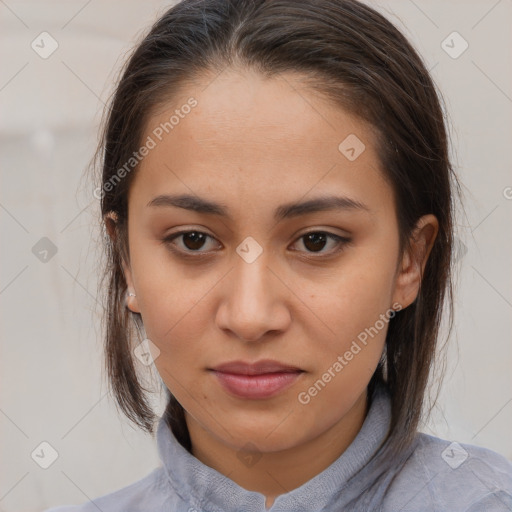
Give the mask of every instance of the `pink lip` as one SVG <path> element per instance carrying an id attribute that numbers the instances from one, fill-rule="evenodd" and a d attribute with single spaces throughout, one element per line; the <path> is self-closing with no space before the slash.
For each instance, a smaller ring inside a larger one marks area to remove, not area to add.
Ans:
<path id="1" fill-rule="evenodd" d="M 267 360 L 263 360 L 255 363 L 247 363 L 240 361 L 235 361 L 219 365 L 213 369 L 213 372 L 218 379 L 220 383 L 228 392 L 237 397 L 248 399 L 265 399 L 280 393 L 293 384 L 303 371 L 299 368 L 279 363 L 275 361 Z"/>

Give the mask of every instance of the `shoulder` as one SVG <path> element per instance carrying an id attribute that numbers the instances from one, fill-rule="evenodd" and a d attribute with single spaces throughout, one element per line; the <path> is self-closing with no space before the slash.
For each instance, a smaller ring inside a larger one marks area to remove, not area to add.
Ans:
<path id="1" fill-rule="evenodd" d="M 129 510 L 132 512 L 139 512 L 151 510 L 157 510 L 158 506 L 168 502 L 170 497 L 169 482 L 162 467 L 158 467 L 142 479 L 120 489 L 93 499 L 78 505 L 59 506 L 50 508 L 42 512 L 98 512 L 99 509 L 103 512 L 119 512 Z"/>
<path id="2" fill-rule="evenodd" d="M 417 436 L 415 449 L 403 467 L 397 474 L 388 489 L 392 498 L 391 510 L 411 511 L 430 510 L 457 512 L 474 512 L 482 510 L 489 512 L 503 512 L 512 510 L 512 464 L 503 456 L 491 450 L 473 445 L 449 441 L 421 433 Z"/>

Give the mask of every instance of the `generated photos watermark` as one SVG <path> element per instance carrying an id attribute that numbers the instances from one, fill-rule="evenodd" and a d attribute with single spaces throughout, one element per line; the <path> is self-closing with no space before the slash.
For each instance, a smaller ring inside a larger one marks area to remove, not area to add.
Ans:
<path id="1" fill-rule="evenodd" d="M 403 307 L 400 303 L 396 302 L 386 312 L 380 315 L 379 319 L 375 322 L 373 326 L 366 328 L 358 334 L 357 339 L 353 340 L 349 349 L 342 355 L 338 355 L 337 359 L 329 367 L 315 383 L 306 390 L 299 393 L 297 399 L 303 405 L 309 404 L 314 397 L 318 395 L 332 379 L 336 377 L 350 362 L 368 343 L 369 337 L 373 339 Z"/>
<path id="2" fill-rule="evenodd" d="M 168 121 L 162 122 L 152 130 L 152 135 L 148 135 L 145 142 L 137 151 L 133 152 L 131 157 L 100 187 L 98 187 L 94 190 L 93 194 L 96 199 L 102 199 L 106 193 L 110 192 L 148 155 L 150 151 L 156 147 L 158 143 L 162 141 L 165 135 L 170 133 L 181 121 L 188 114 L 199 104 L 194 97 L 190 97 L 185 104 L 181 105 L 180 109 L 175 109 L 175 114 L 171 115 Z"/>

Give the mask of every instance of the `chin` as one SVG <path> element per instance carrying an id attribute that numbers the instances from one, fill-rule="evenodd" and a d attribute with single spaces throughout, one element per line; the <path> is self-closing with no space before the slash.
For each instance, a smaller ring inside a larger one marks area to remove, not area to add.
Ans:
<path id="1" fill-rule="evenodd" d="M 295 420 L 285 414 L 274 415 L 264 420 L 256 417 L 258 413 L 250 415 L 246 414 L 244 419 L 239 418 L 226 421 L 229 416 L 225 416 L 223 424 L 224 428 L 219 428 L 218 425 L 214 425 L 216 435 L 221 438 L 223 443 L 230 446 L 233 450 L 241 450 L 248 449 L 252 444 L 254 449 L 262 453 L 269 452 L 275 452 L 289 449 L 305 441 L 304 437 L 304 425 L 302 425 L 301 432 L 298 431 Z"/>

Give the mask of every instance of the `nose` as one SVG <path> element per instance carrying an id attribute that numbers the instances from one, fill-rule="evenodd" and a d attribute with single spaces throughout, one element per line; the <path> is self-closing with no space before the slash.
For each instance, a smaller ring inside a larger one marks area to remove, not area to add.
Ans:
<path id="1" fill-rule="evenodd" d="M 242 341 L 251 342 L 263 341 L 269 333 L 283 332 L 287 329 L 291 321 L 291 317 L 287 302 L 290 292 L 274 270 L 270 267 L 264 251 L 256 260 L 249 263 L 237 255 L 234 259 L 234 267 L 228 275 L 224 286 L 222 298 L 217 311 L 217 325 L 220 329 L 229 331 Z"/>

